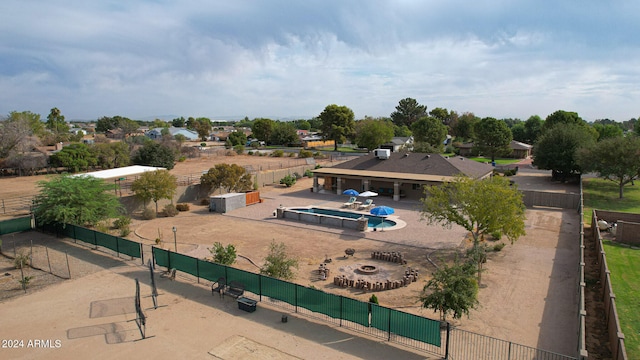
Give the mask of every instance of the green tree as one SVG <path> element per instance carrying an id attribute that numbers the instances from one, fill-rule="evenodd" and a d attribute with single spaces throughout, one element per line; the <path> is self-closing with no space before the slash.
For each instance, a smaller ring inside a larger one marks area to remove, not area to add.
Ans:
<path id="1" fill-rule="evenodd" d="M 29 120 L 20 116 L 10 116 L 7 120 L 0 122 L 0 160 L 16 153 L 23 153 L 30 150 L 36 143 L 32 137 L 32 132 L 29 125 Z"/>
<path id="2" fill-rule="evenodd" d="M 299 143 L 299 139 L 294 125 L 288 122 L 281 122 L 279 121 L 275 123 L 270 136 L 270 144 L 283 145 L 285 146 Z"/>
<path id="3" fill-rule="evenodd" d="M 597 172 L 598 176 L 604 179 L 617 183 L 619 187 L 619 198 L 622 199 L 625 185 L 634 181 L 638 176 L 640 169 L 640 138 L 636 136 L 618 136 L 605 139 L 596 143 L 589 147 L 583 148 L 578 151 L 577 161 L 584 172 Z"/>
<path id="4" fill-rule="evenodd" d="M 127 137 L 132 134 L 136 133 L 140 127 L 138 123 L 136 121 L 128 119 L 129 118 L 125 118 L 118 123 L 118 128 L 122 129 L 123 136 Z"/>
<path id="5" fill-rule="evenodd" d="M 623 137 L 623 131 L 621 127 L 616 125 L 610 124 L 595 123 L 591 126 L 598 132 L 598 141 L 614 137 Z"/>
<path id="6" fill-rule="evenodd" d="M 133 164 L 159 167 L 163 167 L 169 170 L 174 167 L 175 159 L 175 152 L 170 148 L 154 141 L 147 141 L 142 147 L 137 150 L 132 158 Z"/>
<path id="7" fill-rule="evenodd" d="M 44 136 L 45 132 L 45 123 L 41 121 L 40 114 L 33 113 L 30 111 L 24 111 L 20 112 L 12 111 L 7 118 L 6 122 L 10 123 L 13 122 L 25 122 L 33 135 L 40 137 Z"/>
<path id="8" fill-rule="evenodd" d="M 595 137 L 586 126 L 573 124 L 559 124 L 553 127 L 553 131 L 545 131 L 534 145 L 533 152 L 533 165 L 543 170 L 552 170 L 552 178 L 564 181 L 568 180 L 572 176 L 582 174 L 583 170 L 577 160 L 577 153 L 578 149 L 591 146 L 595 141 Z"/>
<path id="9" fill-rule="evenodd" d="M 444 143 L 448 130 L 447 126 L 442 123 L 442 121 L 433 117 L 426 116 L 421 118 L 412 125 L 412 131 L 414 138 L 414 148 L 416 143 L 426 143 L 436 152 L 441 153 L 444 148 Z"/>
<path id="10" fill-rule="evenodd" d="M 195 129 L 198 134 L 198 135 L 202 141 L 206 141 L 210 133 L 211 127 L 211 120 L 205 117 L 200 117 L 195 120 Z"/>
<path id="11" fill-rule="evenodd" d="M 105 183 L 103 180 L 88 176 L 80 176 L 74 177 L 62 174 L 48 181 L 38 181 L 39 193 L 35 198 L 33 212 L 38 223 L 49 224 L 62 223 L 83 226 L 93 226 L 104 220 L 116 217 L 122 209 L 120 202 L 113 193 L 113 185 Z"/>
<path id="12" fill-rule="evenodd" d="M 381 145 L 392 140 L 394 134 L 393 129 L 393 124 L 385 120 L 379 119 L 368 118 L 356 122 L 355 129 L 355 141 L 358 146 L 366 148 L 370 151 L 377 148 Z"/>
<path id="13" fill-rule="evenodd" d="M 390 114 L 390 116 L 394 124 L 398 126 L 406 126 L 410 129 L 415 121 L 427 115 L 427 107 L 424 105 L 420 105 L 415 99 L 411 98 L 406 98 L 399 101 L 399 104 L 395 108 L 396 110 Z"/>
<path id="14" fill-rule="evenodd" d="M 394 124 L 394 136 L 397 137 L 408 137 L 412 136 L 412 132 L 411 131 L 406 125 L 400 126 L 398 126 Z"/>
<path id="15" fill-rule="evenodd" d="M 259 119 L 255 119 L 252 125 L 252 136 L 260 141 L 269 142 L 271 134 L 273 130 L 275 123 L 272 119 L 260 118 Z"/>
<path id="16" fill-rule="evenodd" d="M 205 187 L 208 191 L 209 194 L 219 188 L 223 188 L 228 192 L 240 192 L 249 190 L 253 187 L 251 176 L 251 174 L 247 173 L 245 168 L 236 164 L 230 164 L 222 163 L 210 168 L 207 173 L 201 176 L 201 185 Z"/>
<path id="17" fill-rule="evenodd" d="M 67 141 L 69 134 L 69 127 L 66 122 L 64 117 L 58 108 L 52 108 L 47 118 L 46 127 L 51 131 L 54 136 L 54 141 L 56 142 Z"/>
<path id="18" fill-rule="evenodd" d="M 510 129 L 512 134 L 513 140 L 525 143 L 528 143 L 528 139 L 524 121 L 513 125 Z"/>
<path id="19" fill-rule="evenodd" d="M 542 132 L 544 121 L 537 115 L 533 115 L 525 121 L 524 125 L 526 132 L 526 138 L 523 142 L 530 144 L 534 144 Z"/>
<path id="20" fill-rule="evenodd" d="M 236 250 L 234 245 L 229 244 L 225 247 L 219 242 L 215 242 L 212 248 L 208 249 L 212 256 L 212 261 L 219 264 L 226 265 L 232 265 L 236 260 L 237 255 Z"/>
<path id="21" fill-rule="evenodd" d="M 421 217 L 430 224 L 436 223 L 446 227 L 456 224 L 461 226 L 472 234 L 474 248 L 479 247 L 484 235 L 499 232 L 506 236 L 512 243 L 524 234 L 525 207 L 522 199 L 523 195 L 505 177 L 493 177 L 486 179 L 472 179 L 458 174 L 453 181 L 444 183 L 439 186 L 430 186 L 425 188 L 425 197 L 421 199 L 422 204 Z M 481 264 L 478 264 L 477 269 L 481 269 Z"/>
<path id="22" fill-rule="evenodd" d="M 97 159 L 94 153 L 92 153 L 87 145 L 83 143 L 75 143 L 64 147 L 59 151 L 50 156 L 50 160 L 51 164 L 56 167 L 64 167 L 70 172 L 75 172 L 87 170 L 91 167 L 97 165 Z"/>
<path id="23" fill-rule="evenodd" d="M 439 120 L 447 127 L 449 132 L 457 122 L 459 117 L 458 113 L 453 110 L 449 111 L 445 108 L 437 107 L 429 111 L 429 115 Z"/>
<path id="24" fill-rule="evenodd" d="M 340 143 L 344 143 L 347 137 L 350 137 L 355 131 L 354 113 L 351 109 L 345 106 L 340 106 L 333 104 L 327 106 L 319 116 L 322 122 L 321 130 L 323 138 L 329 140 L 334 140 L 334 151 L 337 151 L 338 145 Z"/>
<path id="25" fill-rule="evenodd" d="M 446 264 L 434 272 L 432 277 L 424 287 L 420 296 L 420 301 L 423 308 L 432 309 L 439 312 L 441 320 L 446 321 L 447 314 L 452 314 L 454 319 L 459 319 L 465 314 L 468 316 L 471 309 L 475 308 L 478 303 L 477 296 L 479 287 L 477 281 L 473 278 L 473 274 L 466 264 L 460 264 L 456 261 L 451 267 Z"/>
<path id="26" fill-rule="evenodd" d="M 90 147 L 90 150 L 96 158 L 96 165 L 104 169 L 109 169 L 127 166 L 131 163 L 130 157 L 129 146 L 123 142 L 114 142 L 112 143 L 97 143 Z"/>
<path id="27" fill-rule="evenodd" d="M 233 131 L 235 132 L 231 132 L 228 136 L 228 141 L 232 147 L 238 145 L 245 145 L 248 139 L 245 133 L 241 131 Z"/>
<path id="28" fill-rule="evenodd" d="M 295 119 L 294 124 L 297 129 L 304 130 L 309 130 L 311 129 L 311 125 L 309 121 L 300 119 L 302 120 L 296 120 Z"/>
<path id="29" fill-rule="evenodd" d="M 172 121 L 172 126 L 178 128 L 186 127 L 185 126 L 186 121 L 184 117 L 180 117 L 178 118 L 174 118 Z"/>
<path id="30" fill-rule="evenodd" d="M 543 131 L 547 131 L 558 124 L 572 124 L 585 126 L 586 122 L 575 112 L 570 112 L 562 110 L 558 110 L 548 116 L 544 122 L 543 127 Z"/>
<path id="31" fill-rule="evenodd" d="M 154 201 L 156 209 L 156 213 L 158 213 L 158 201 L 162 199 L 172 199 L 175 194 L 177 187 L 177 180 L 174 175 L 170 174 L 168 170 L 157 170 L 145 172 L 131 184 L 131 189 L 135 194 L 135 196 L 144 202 L 146 206 L 150 200 Z"/>
<path id="32" fill-rule="evenodd" d="M 505 122 L 490 117 L 484 118 L 474 125 L 474 147 L 477 147 L 481 153 L 489 155 L 492 162 L 495 161 L 496 156 L 508 155 L 511 151 L 510 146 L 512 139 L 512 134 Z"/>
<path id="33" fill-rule="evenodd" d="M 263 274 L 276 278 L 288 280 L 293 278 L 295 274 L 292 268 L 298 268 L 298 262 L 295 258 L 290 258 L 287 252 L 287 246 L 283 243 L 276 243 L 274 239 L 269 246 L 270 250 L 269 253 L 265 259 L 265 262 L 260 272 Z"/>
<path id="34" fill-rule="evenodd" d="M 455 124 L 452 129 L 453 135 L 461 141 L 461 142 L 472 139 L 474 136 L 474 131 L 475 125 L 480 119 L 472 113 L 465 113 L 460 116 Z"/>
<path id="35" fill-rule="evenodd" d="M 104 116 L 102 117 L 96 121 L 96 131 L 101 133 L 118 128 L 121 117 L 117 116 L 111 117 Z"/>

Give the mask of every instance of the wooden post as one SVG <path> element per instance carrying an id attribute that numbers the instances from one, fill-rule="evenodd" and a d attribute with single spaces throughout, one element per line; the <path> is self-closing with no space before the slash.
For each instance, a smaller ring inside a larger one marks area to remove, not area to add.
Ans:
<path id="1" fill-rule="evenodd" d="M 69 278 L 70 279 L 71 279 L 70 268 L 68 258 L 68 254 L 65 250 L 66 261 L 68 270 Z"/>

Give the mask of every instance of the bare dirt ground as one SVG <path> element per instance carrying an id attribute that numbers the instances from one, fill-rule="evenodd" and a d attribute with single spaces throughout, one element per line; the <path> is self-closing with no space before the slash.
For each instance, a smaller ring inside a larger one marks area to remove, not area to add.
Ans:
<path id="1" fill-rule="evenodd" d="M 276 186 L 260 189 L 264 202 L 225 215 L 208 213 L 206 207 L 192 204 L 190 213 L 182 213 L 174 218 L 159 218 L 152 221 L 134 221 L 132 239 L 149 244 L 161 233 L 163 247 L 173 249 L 173 225 L 178 229 L 176 236 L 179 251 L 197 257 L 209 256 L 208 248 L 216 241 L 234 244 L 242 256 L 234 266 L 251 271 L 258 271 L 252 262 L 261 265 L 271 241 L 284 242 L 299 261 L 295 282 L 366 301 L 370 295 L 359 291 L 334 287 L 331 280 L 337 273 L 354 277 L 353 266 L 366 263 L 382 267 L 388 276 L 396 276 L 404 272 L 406 266 L 370 260 L 370 251 L 400 251 L 408 257 L 408 266 L 419 269 L 421 275 L 416 283 L 404 288 L 376 293 L 382 305 L 434 318 L 438 315 L 420 307 L 416 300 L 434 266 L 465 245 L 466 232 L 460 228 L 446 229 L 421 223 L 417 211 L 419 203 L 408 201 L 396 202 L 383 198 L 375 199 L 376 204 L 393 206 L 399 219 L 408 224 L 402 229 L 379 232 L 360 232 L 307 225 L 274 218 L 272 212 L 279 206 L 317 205 L 340 207 L 342 196 L 310 193 L 311 179 L 306 179 L 289 188 Z M 186 279 L 162 283 L 169 307 L 153 311 L 155 322 L 149 332 L 160 338 L 124 346 L 118 350 L 96 338 L 69 339 L 59 332 L 90 323 L 86 318 L 86 307 L 94 300 L 130 296 L 132 274 L 143 272 L 137 266 L 111 268 L 30 294 L 30 310 L 37 313 L 49 297 L 61 310 L 58 317 L 52 314 L 28 321 L 33 327 L 21 325 L 26 320 L 18 315 L 8 316 L 8 309 L 18 306 L 20 298 L 4 301 L 0 316 L 11 318 L 11 325 L 0 331 L 2 337 L 58 336 L 64 339 L 65 346 L 92 355 L 92 347 L 127 357 L 142 350 L 145 355 L 176 353 L 168 349 L 183 351 L 189 357 L 204 358 L 209 350 L 232 343 L 258 348 L 261 343 L 281 352 L 302 358 L 381 358 L 378 345 L 372 345 L 373 352 L 361 353 L 331 343 L 345 336 L 334 337 L 330 327 L 321 327 L 330 338 L 314 343 L 324 332 L 308 324 L 313 334 L 290 332 L 274 322 L 278 311 L 258 311 L 259 320 L 233 310 L 233 303 L 217 302 L 213 305 L 205 287 L 196 285 Z M 469 317 L 454 321 L 454 325 L 467 330 L 564 354 L 574 354 L 577 344 L 577 300 L 575 296 L 577 256 L 577 222 L 581 220 L 575 212 L 552 209 L 529 209 L 527 213 L 527 235 L 501 251 L 490 255 L 479 296 L 480 305 Z M 212 166 L 213 158 L 178 164 L 173 172 L 180 174 L 199 172 Z M 314 271 L 326 257 L 332 258 L 330 280 L 322 281 Z M 210 322 L 222 322 L 245 338 L 230 337 L 234 331 L 222 334 Z M 237 156 L 223 161 L 237 162 L 244 157 L 262 164 L 270 158 Z M 197 334 L 210 334 L 209 347 L 191 339 Z M 530 186 L 549 186 L 544 178 L 531 175 Z M 416 355 L 402 350 L 393 358 L 411 358 Z M 356 249 L 355 256 L 346 258 L 343 251 L 348 247 Z M 72 307 L 64 301 L 76 303 L 82 311 Z M 52 327 L 58 331 L 32 331 Z M 133 318 L 130 314 L 119 318 L 124 321 Z M 135 331 L 128 330 L 127 336 L 135 337 Z M 61 315 L 69 318 L 58 325 Z M 26 182 L 16 181 L 28 190 Z M 267 331 L 249 331 L 265 327 Z M 92 291 L 77 291 L 86 287 Z M 229 315 L 233 320 L 222 320 Z M 125 287 L 123 280 L 130 279 Z"/>

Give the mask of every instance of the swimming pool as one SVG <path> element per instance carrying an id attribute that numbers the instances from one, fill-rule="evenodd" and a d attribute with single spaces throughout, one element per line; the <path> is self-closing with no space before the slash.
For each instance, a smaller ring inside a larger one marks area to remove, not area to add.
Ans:
<path id="1" fill-rule="evenodd" d="M 314 207 L 310 207 L 308 208 L 295 208 L 287 209 L 294 211 L 321 215 L 325 215 L 357 220 L 364 217 L 369 221 L 367 227 L 377 229 L 387 228 L 391 227 L 396 226 L 396 222 L 383 217 L 361 213 L 352 212 L 330 209 Z"/>

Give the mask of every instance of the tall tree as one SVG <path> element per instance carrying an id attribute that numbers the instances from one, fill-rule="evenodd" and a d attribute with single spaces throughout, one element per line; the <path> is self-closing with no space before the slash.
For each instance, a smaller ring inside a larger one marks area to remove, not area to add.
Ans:
<path id="1" fill-rule="evenodd" d="M 275 125 L 275 123 L 273 120 L 265 118 L 258 118 L 260 119 L 255 119 L 252 125 L 252 136 L 258 140 L 268 142 L 270 141 L 270 137 Z"/>
<path id="2" fill-rule="evenodd" d="M 542 131 L 543 126 L 544 122 L 538 115 L 532 115 L 525 121 L 524 125 L 526 137 L 527 138 L 523 141 L 528 144 L 533 144 L 536 142 Z"/>
<path id="3" fill-rule="evenodd" d="M 592 126 L 598 133 L 598 141 L 600 141 L 608 138 L 617 137 L 623 137 L 623 131 L 621 127 L 613 124 L 594 123 Z"/>
<path id="4" fill-rule="evenodd" d="M 116 217 L 122 208 L 120 203 L 113 193 L 113 185 L 105 183 L 104 180 L 88 176 L 71 177 L 63 174 L 48 181 L 38 182 L 39 192 L 34 201 L 34 215 L 38 223 L 51 224 L 57 223 L 78 225 L 80 226 L 95 225 L 101 221 Z"/>
<path id="5" fill-rule="evenodd" d="M 512 139 L 512 135 L 510 130 L 504 122 L 487 116 L 474 125 L 474 147 L 477 147 L 484 154 L 488 154 L 491 158 L 491 162 L 495 161 L 496 156 L 507 155 L 511 152 L 510 145 Z"/>
<path id="6" fill-rule="evenodd" d="M 471 309 L 475 308 L 478 303 L 477 297 L 478 291 L 478 283 L 473 277 L 473 273 L 467 264 L 460 264 L 457 260 L 454 264 L 450 266 L 446 264 L 434 272 L 432 277 L 424 287 L 420 296 L 420 300 L 422 307 L 439 311 L 441 320 L 446 322 L 446 316 L 451 313 L 454 319 L 459 319 L 465 314 L 468 316 Z"/>
<path id="7" fill-rule="evenodd" d="M 474 138 L 474 126 L 480 119 L 472 113 L 465 113 L 459 117 L 458 120 L 452 130 L 454 135 L 458 141 L 465 141 Z"/>
<path id="8" fill-rule="evenodd" d="M 618 136 L 605 139 L 582 149 L 578 150 L 577 161 L 584 172 L 592 171 L 597 172 L 598 176 L 606 180 L 615 182 L 619 187 L 619 198 L 622 199 L 625 185 L 632 182 L 637 179 L 640 171 L 640 138 L 636 136 Z"/>
<path id="9" fill-rule="evenodd" d="M 134 195 L 143 201 L 145 201 L 145 207 L 149 200 L 153 200 L 156 208 L 156 213 L 158 213 L 158 201 L 162 199 L 172 199 L 175 194 L 177 187 L 177 180 L 174 175 L 170 174 L 168 170 L 158 170 L 145 172 L 131 184 L 131 190 L 136 194 Z"/>
<path id="10" fill-rule="evenodd" d="M 30 111 L 23 111 L 21 112 L 11 111 L 6 121 L 10 122 L 23 121 L 27 123 L 30 129 L 32 134 L 36 136 L 41 137 L 45 134 L 45 124 L 41 119 L 40 114 L 37 114 Z"/>
<path id="11" fill-rule="evenodd" d="M 93 153 L 97 160 L 97 165 L 104 169 L 109 169 L 127 166 L 130 164 L 130 158 L 129 147 L 126 143 L 119 141 L 120 142 L 106 143 L 97 143 L 90 147 L 90 151 Z"/>
<path id="12" fill-rule="evenodd" d="M 334 140 L 334 151 L 337 151 L 339 143 L 344 143 L 347 137 L 350 137 L 355 131 L 354 113 L 351 109 L 345 106 L 340 106 L 333 104 L 327 106 L 319 116 L 322 122 L 321 128 L 323 139 Z"/>
<path id="13" fill-rule="evenodd" d="M 293 145 L 299 143 L 300 141 L 295 128 L 294 125 L 289 122 L 276 121 L 271 133 L 269 142 L 272 144 L 281 145 Z"/>
<path id="14" fill-rule="evenodd" d="M 225 189 L 228 193 L 233 191 L 240 192 L 250 190 L 253 184 L 252 183 L 251 174 L 247 173 L 245 168 L 236 164 L 228 164 L 222 163 L 210 168 L 207 173 L 201 176 L 201 185 L 205 187 L 208 191 L 209 194 L 219 188 Z"/>
<path id="15" fill-rule="evenodd" d="M 7 120 L 0 122 L 0 159 L 8 157 L 9 155 L 20 151 L 24 144 L 31 144 L 34 142 L 30 138 L 32 134 L 28 119 L 16 116 L 14 117 L 10 116 Z"/>
<path id="16" fill-rule="evenodd" d="M 210 133 L 211 127 L 211 123 L 210 119 L 204 117 L 200 117 L 196 119 L 195 124 L 195 129 L 198 134 L 198 135 L 202 141 L 206 141 Z"/>
<path id="17" fill-rule="evenodd" d="M 544 122 L 543 127 L 543 131 L 547 131 L 553 127 L 558 124 L 567 124 L 586 125 L 586 122 L 575 112 L 570 112 L 562 110 L 558 110 L 548 116 Z"/>
<path id="18" fill-rule="evenodd" d="M 421 118 L 413 124 L 412 131 L 414 138 L 414 144 L 425 143 L 437 153 L 441 153 L 444 148 L 444 143 L 448 130 L 447 126 L 442 123 L 442 121 L 434 117 L 427 116 Z"/>
<path id="19" fill-rule="evenodd" d="M 410 98 L 406 98 L 399 101 L 399 104 L 395 108 L 396 110 L 390 114 L 391 118 L 395 125 L 401 126 L 405 125 L 410 128 L 417 120 L 427 115 L 427 106 L 419 104 L 416 99 Z"/>
<path id="20" fill-rule="evenodd" d="M 175 155 L 174 150 L 166 146 L 160 144 L 154 141 L 148 141 L 140 148 L 139 148 L 132 158 L 133 164 L 159 167 L 163 167 L 170 170 L 174 167 L 175 159 Z"/>
<path id="21" fill-rule="evenodd" d="M 579 148 L 591 146 L 595 141 L 595 137 L 586 126 L 570 123 L 572 124 L 558 124 L 553 127 L 553 131 L 545 131 L 534 145 L 533 152 L 533 165 L 543 170 L 552 170 L 552 178 L 564 181 L 568 180 L 572 176 L 582 174 L 583 170 L 577 160 L 577 152 Z"/>
<path id="22" fill-rule="evenodd" d="M 66 122 L 64 117 L 59 109 L 55 107 L 51 109 L 50 113 L 47 117 L 46 127 L 55 135 L 56 142 L 60 141 L 64 141 L 68 137 L 69 127 Z"/>
<path id="23" fill-rule="evenodd" d="M 385 120 L 368 118 L 356 122 L 355 131 L 356 134 L 355 141 L 358 146 L 366 148 L 370 151 L 377 148 L 381 145 L 392 140 L 394 134 L 393 129 L 393 124 Z"/>
<path id="24" fill-rule="evenodd" d="M 172 126 L 178 128 L 185 127 L 185 125 L 186 121 L 184 117 L 180 117 L 178 118 L 174 118 L 172 121 Z"/>

